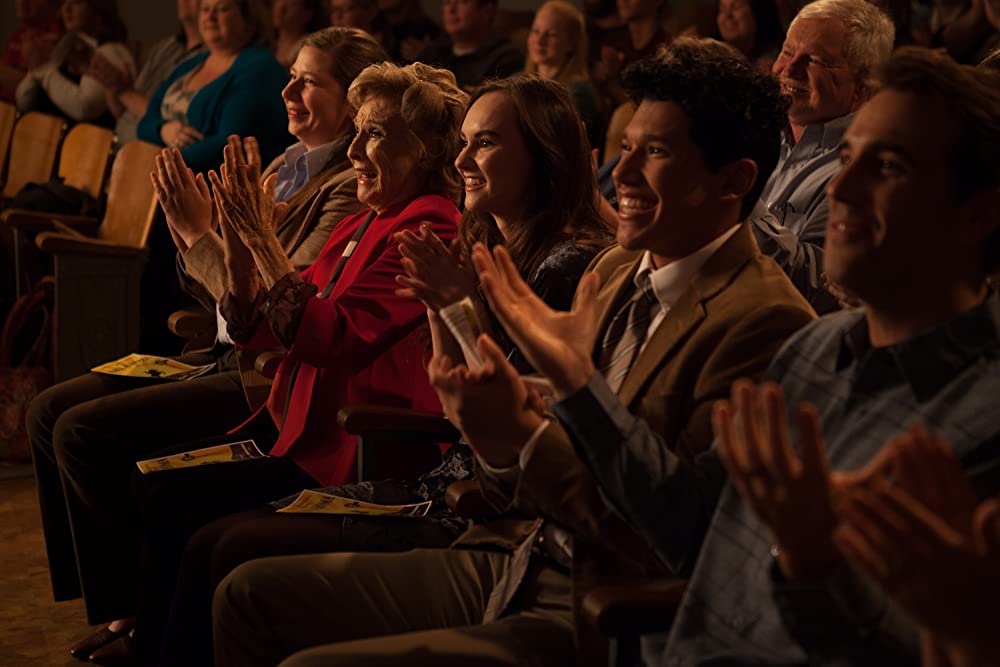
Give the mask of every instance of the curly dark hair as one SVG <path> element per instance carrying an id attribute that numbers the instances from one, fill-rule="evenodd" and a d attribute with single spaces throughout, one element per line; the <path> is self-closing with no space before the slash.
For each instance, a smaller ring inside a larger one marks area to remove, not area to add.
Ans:
<path id="1" fill-rule="evenodd" d="M 781 94 L 777 82 L 770 77 L 757 72 L 751 65 L 716 49 L 704 48 L 696 40 L 687 40 L 663 51 L 655 57 L 637 62 L 624 71 L 622 78 L 626 93 L 637 105 L 644 100 L 674 102 L 684 111 L 690 124 L 692 141 L 698 146 L 709 169 L 716 171 L 735 160 L 750 159 L 757 165 L 757 180 L 742 202 L 740 216 L 744 219 L 754 206 L 778 161 L 782 129 L 787 125 L 788 99 Z"/>

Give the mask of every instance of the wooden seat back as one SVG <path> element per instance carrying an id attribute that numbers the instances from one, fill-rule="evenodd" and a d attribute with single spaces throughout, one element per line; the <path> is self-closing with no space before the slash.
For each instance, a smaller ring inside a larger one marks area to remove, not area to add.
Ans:
<path id="1" fill-rule="evenodd" d="M 12 136 L 17 117 L 17 111 L 15 105 L 5 102 L 0 102 L 0 179 L 6 171 L 7 160 Z"/>
<path id="2" fill-rule="evenodd" d="M 82 191 L 95 198 L 99 197 L 106 178 L 108 162 L 110 158 L 114 141 L 114 134 L 112 130 L 81 122 L 71 128 L 64 139 L 59 157 L 58 175 L 65 184 Z"/>
<path id="3" fill-rule="evenodd" d="M 155 167 L 155 157 L 163 148 L 141 141 L 133 141 L 122 146 L 115 156 L 109 181 L 106 213 L 97 233 L 98 238 L 119 245 L 139 248 L 146 245 L 152 226 L 157 204 L 149 174 Z"/>
<path id="4" fill-rule="evenodd" d="M 2 198 L 12 198 L 29 182 L 46 182 L 50 180 L 55 164 L 60 142 L 66 125 L 63 119 L 38 112 L 30 112 L 23 115 L 16 123 L 10 143 L 7 177 L 1 194 Z"/>

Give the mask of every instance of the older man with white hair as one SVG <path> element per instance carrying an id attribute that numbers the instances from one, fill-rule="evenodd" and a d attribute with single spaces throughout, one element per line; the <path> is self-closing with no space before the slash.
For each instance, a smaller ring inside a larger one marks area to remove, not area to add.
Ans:
<path id="1" fill-rule="evenodd" d="M 832 302 L 822 303 L 822 259 L 828 209 L 825 188 L 840 167 L 838 149 L 845 131 L 857 111 L 871 95 L 870 76 L 891 54 L 894 38 L 894 26 L 888 16 L 865 0 L 818 0 L 803 7 L 791 24 L 781 51 L 771 71 L 791 100 L 788 131 L 784 134 L 779 162 L 764 189 L 760 199 L 773 218 L 759 206 L 752 215 L 758 242 L 765 253 L 775 257 L 792 275 L 793 280 L 819 312 L 825 311 Z M 781 247 L 792 257 L 782 257 Z"/>

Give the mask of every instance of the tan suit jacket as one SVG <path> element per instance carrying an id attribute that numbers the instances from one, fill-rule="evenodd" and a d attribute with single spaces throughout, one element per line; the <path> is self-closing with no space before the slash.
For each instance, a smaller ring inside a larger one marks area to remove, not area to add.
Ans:
<path id="1" fill-rule="evenodd" d="M 357 199 L 357 183 L 355 173 L 344 151 L 338 150 L 333 153 L 320 174 L 307 182 L 289 201 L 289 206 L 282 216 L 277 229 L 279 241 L 295 267 L 301 272 L 315 261 L 334 228 L 342 219 L 365 208 Z M 188 276 L 206 289 L 216 303 L 220 301 L 226 290 L 226 272 L 224 262 L 224 250 L 221 237 L 214 231 L 205 235 L 183 255 L 184 269 Z M 284 156 L 278 156 L 262 174 L 262 180 L 284 165 Z M 197 289 L 182 275 L 182 287 L 196 295 Z"/>
<path id="2" fill-rule="evenodd" d="M 645 419 L 672 450 L 688 459 L 710 447 L 713 440 L 710 417 L 712 403 L 729 395 L 731 382 L 742 377 L 759 378 L 785 339 L 816 316 L 776 263 L 761 254 L 745 223 L 708 260 L 650 338 L 624 380 L 618 395 L 631 412 Z M 643 541 L 605 504 L 589 471 L 575 453 L 568 434 L 556 423 L 548 427 L 527 460 L 515 484 L 508 483 L 480 469 L 480 484 L 487 499 L 500 510 L 512 510 L 554 522 L 573 534 L 573 559 L 574 609 L 578 611 L 581 598 L 593 587 L 668 572 Z M 633 278 L 642 254 L 613 247 L 601 253 L 590 266 L 602 277 L 596 304 L 601 323 L 597 346 L 616 311 L 634 292 Z M 507 518 L 468 530 L 454 546 L 498 545 L 511 550 L 537 529 L 540 520 Z M 516 556 L 509 567 L 527 567 Z M 578 635 L 578 645 L 587 640 Z"/>

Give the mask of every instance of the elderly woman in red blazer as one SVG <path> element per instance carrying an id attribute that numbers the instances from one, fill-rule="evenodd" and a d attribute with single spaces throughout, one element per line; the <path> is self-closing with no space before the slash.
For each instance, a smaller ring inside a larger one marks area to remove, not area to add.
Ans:
<path id="1" fill-rule="evenodd" d="M 275 236 L 272 222 L 281 210 L 274 203 L 272 177 L 259 186 L 257 167 L 247 164 L 238 138 L 231 137 L 220 173 L 211 172 L 225 247 L 228 292 L 220 306 L 231 338 L 244 348 L 287 348 L 265 407 L 229 435 L 172 447 L 161 455 L 252 438 L 266 457 L 136 476 L 136 493 L 142 505 L 139 582 L 121 582 L 139 589 L 134 642 L 126 635 L 118 641 L 123 651 L 137 652 L 139 664 L 153 664 L 158 650 L 158 630 L 168 609 L 180 553 L 190 535 L 204 523 L 302 489 L 351 481 L 355 470 L 356 444 L 336 423 L 337 408 L 352 402 L 440 410 L 422 364 L 429 339 L 423 304 L 397 295 L 395 277 L 404 270 L 394 234 L 426 224 L 443 239 L 455 237 L 459 213 L 455 205 L 461 183 L 452 163 L 460 148 L 459 131 L 467 99 L 450 72 L 416 64 L 402 68 L 386 63 L 364 69 L 348 90 L 348 100 L 356 109 L 356 137 L 347 152 L 358 178 L 358 199 L 369 208 L 338 223 L 315 263 L 299 275 Z"/>

